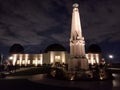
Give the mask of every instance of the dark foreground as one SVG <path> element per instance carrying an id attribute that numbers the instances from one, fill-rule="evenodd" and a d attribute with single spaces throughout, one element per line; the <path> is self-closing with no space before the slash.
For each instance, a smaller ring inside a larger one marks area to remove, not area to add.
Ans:
<path id="1" fill-rule="evenodd" d="M 114 79 L 99 81 L 82 81 L 70 82 L 55 80 L 45 79 L 39 76 L 42 74 L 38 75 L 37 75 L 36 79 L 34 75 L 33 77 L 34 77 L 33 79 L 36 81 L 34 82 L 35 81 L 30 81 L 30 79 L 19 79 L 14 76 L 14 79 L 5 78 L 5 79 L 0 78 L 0 90 L 120 90 L 120 70 L 115 69 L 114 71 L 114 68 L 110 70 L 112 70 L 112 75 L 114 78 Z M 71 85 L 75 86 L 74 85 L 78 87 L 65 87 L 66 86 L 73 86 Z M 32 77 L 28 77 L 31 78 L 32 78 Z M 63 85 L 64 87 L 62 87 Z"/>
<path id="2" fill-rule="evenodd" d="M 79 88 L 75 88 L 61 87 L 53 86 L 38 84 L 39 83 L 34 83 L 26 79 L 15 79 L 7 80 L 3 79 L 5 80 L 0 80 L 0 90 L 66 90 L 64 89 L 69 90 L 67 89 L 72 90 L 84 90 Z"/>

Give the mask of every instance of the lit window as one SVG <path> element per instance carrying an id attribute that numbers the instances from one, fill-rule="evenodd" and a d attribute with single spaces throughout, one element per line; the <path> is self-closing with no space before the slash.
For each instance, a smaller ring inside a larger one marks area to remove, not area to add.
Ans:
<path id="1" fill-rule="evenodd" d="M 23 59 L 22 64 L 25 64 L 25 60 L 24 61 Z"/>
<path id="2" fill-rule="evenodd" d="M 33 60 L 33 64 L 35 64 L 35 60 Z"/>
<path id="3" fill-rule="evenodd" d="M 17 64 L 20 64 L 20 62 L 21 61 L 17 60 Z"/>
<path id="4" fill-rule="evenodd" d="M 55 59 L 60 59 L 60 56 L 55 56 Z"/>
<path id="5" fill-rule="evenodd" d="M 41 64 L 41 60 L 38 60 L 38 64 Z"/>
<path id="6" fill-rule="evenodd" d="M 27 63 L 30 64 L 30 60 L 28 60 Z"/>

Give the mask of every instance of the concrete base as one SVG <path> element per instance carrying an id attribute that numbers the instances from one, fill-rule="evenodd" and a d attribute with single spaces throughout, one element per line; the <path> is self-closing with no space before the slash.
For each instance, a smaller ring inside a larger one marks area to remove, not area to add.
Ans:
<path id="1" fill-rule="evenodd" d="M 68 69 L 69 67 L 69 71 L 80 71 L 78 70 L 83 69 L 87 70 L 88 68 L 88 63 L 86 58 L 80 58 L 82 57 L 78 58 L 71 58 L 70 61 Z"/>

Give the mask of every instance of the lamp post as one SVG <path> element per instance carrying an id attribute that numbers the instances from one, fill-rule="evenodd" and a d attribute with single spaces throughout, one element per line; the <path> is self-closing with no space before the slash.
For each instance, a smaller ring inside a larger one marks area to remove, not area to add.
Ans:
<path id="1" fill-rule="evenodd" d="M 109 56 L 110 59 L 113 59 L 114 57 L 111 53 Z"/>
<path id="2" fill-rule="evenodd" d="M 11 56 L 8 58 L 11 66 L 11 63 L 13 66 L 13 56 Z"/>
<path id="3" fill-rule="evenodd" d="M 9 60 L 12 60 L 14 58 L 11 56 L 10 55 Z"/>
<path id="4" fill-rule="evenodd" d="M 108 56 L 110 60 L 110 64 L 112 64 L 112 59 L 115 57 L 111 54 L 109 55 Z"/>

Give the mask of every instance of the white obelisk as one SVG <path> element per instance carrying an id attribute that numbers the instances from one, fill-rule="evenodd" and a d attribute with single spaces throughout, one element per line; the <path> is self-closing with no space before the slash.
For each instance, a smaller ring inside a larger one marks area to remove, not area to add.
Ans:
<path id="1" fill-rule="evenodd" d="M 80 18 L 78 6 L 79 6 L 76 2 L 74 5 L 73 3 L 73 8 L 72 19 L 71 30 L 70 45 L 70 65 L 69 69 L 77 71 L 80 69 L 88 69 L 88 62 L 85 56 L 85 43 L 83 35 L 82 37 L 82 32 Z"/>

